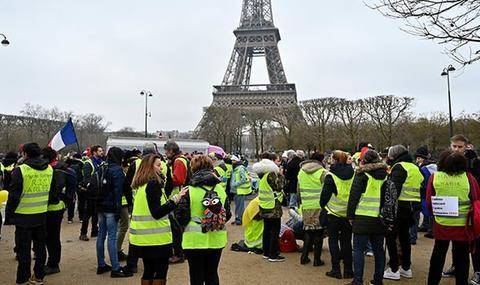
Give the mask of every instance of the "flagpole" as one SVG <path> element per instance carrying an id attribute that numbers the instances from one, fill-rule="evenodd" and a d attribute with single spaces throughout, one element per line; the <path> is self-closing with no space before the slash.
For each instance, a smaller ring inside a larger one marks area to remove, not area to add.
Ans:
<path id="1" fill-rule="evenodd" d="M 76 139 L 76 143 L 78 151 L 78 152 L 81 156 L 82 154 L 79 144 L 78 139 L 77 133 L 76 135 L 75 127 L 73 123 L 72 119 L 70 116 L 69 120 L 72 121 L 73 131 L 75 135 Z"/>

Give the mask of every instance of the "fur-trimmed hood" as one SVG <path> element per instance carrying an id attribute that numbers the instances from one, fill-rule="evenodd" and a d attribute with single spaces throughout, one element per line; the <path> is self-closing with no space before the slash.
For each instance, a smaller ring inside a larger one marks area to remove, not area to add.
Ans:
<path id="1" fill-rule="evenodd" d="M 376 179 L 384 179 L 387 175 L 387 170 L 388 168 L 387 164 L 383 163 L 384 162 L 380 162 L 378 163 L 374 163 L 362 165 L 359 166 L 355 169 L 356 173 L 367 173 L 369 174 Z"/>
<path id="2" fill-rule="evenodd" d="M 280 171 L 279 167 L 272 161 L 268 159 L 262 159 L 262 160 L 258 162 L 253 165 L 253 171 L 258 175 L 264 174 L 267 173 L 279 173 Z"/>
<path id="3" fill-rule="evenodd" d="M 319 161 L 313 160 L 309 160 L 302 162 L 300 165 L 301 169 L 308 174 L 314 173 L 315 172 L 322 168 L 323 168 L 323 166 Z"/>

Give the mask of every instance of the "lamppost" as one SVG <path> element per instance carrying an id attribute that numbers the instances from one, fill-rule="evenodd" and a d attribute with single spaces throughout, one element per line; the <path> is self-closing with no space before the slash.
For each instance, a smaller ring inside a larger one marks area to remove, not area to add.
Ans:
<path id="1" fill-rule="evenodd" d="M 150 91 L 142 90 L 140 93 L 141 96 L 145 96 L 145 138 L 149 137 L 148 136 L 148 118 L 150 114 L 148 112 L 148 99 L 149 97 L 153 97 L 153 95 Z"/>
<path id="2" fill-rule="evenodd" d="M 1 42 L 2 46 L 6 47 L 7 46 L 11 43 L 9 42 L 4 34 L 0 34 L 1 37 L 2 35 L 3 39 Z"/>
<path id="3" fill-rule="evenodd" d="M 450 138 L 453 137 L 453 122 L 452 109 L 451 100 L 450 81 L 450 72 L 454 72 L 456 70 L 452 65 L 448 65 L 450 66 L 444 68 L 442 73 L 441 76 L 446 76 L 447 78 L 448 93 L 449 113 L 449 130 Z"/>

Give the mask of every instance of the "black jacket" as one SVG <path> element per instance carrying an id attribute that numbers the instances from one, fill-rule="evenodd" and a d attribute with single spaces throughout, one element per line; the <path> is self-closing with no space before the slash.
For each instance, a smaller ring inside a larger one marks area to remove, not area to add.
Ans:
<path id="1" fill-rule="evenodd" d="M 338 194 L 336 186 L 333 179 L 329 174 L 325 178 L 324 184 L 320 200 L 320 204 L 323 209 L 330 200 L 331 196 Z M 343 180 L 347 180 L 351 179 L 354 175 L 354 171 L 352 166 L 348 164 L 333 164 L 330 168 L 330 172 L 338 177 Z"/>
<path id="2" fill-rule="evenodd" d="M 301 157 L 295 156 L 291 159 L 291 160 L 287 162 L 285 170 L 285 174 L 284 176 L 286 184 L 285 189 L 285 193 L 296 193 L 297 191 L 298 178 L 298 174 L 300 170 L 300 165 L 302 161 Z"/>
<path id="3" fill-rule="evenodd" d="M 124 189 L 125 175 L 121 166 L 121 157 L 117 160 L 110 159 L 107 161 L 108 167 L 106 172 L 107 188 L 106 192 L 101 194 L 97 198 L 97 211 L 101 213 L 115 213 L 119 217 L 121 209 L 121 204 L 123 189 Z"/>
<path id="4" fill-rule="evenodd" d="M 21 171 L 18 167 L 11 172 L 11 179 L 9 187 L 9 195 L 5 211 L 6 217 L 5 224 L 13 224 L 22 227 L 35 227 L 40 226 L 46 223 L 46 213 L 34 214 L 29 215 L 23 214 L 16 214 L 15 212 L 20 202 L 23 191 L 23 179 Z M 48 167 L 49 163 L 41 158 L 29 158 L 22 162 L 36 170 L 44 170 Z M 54 175 L 50 186 L 49 201 L 53 201 L 58 198 L 58 187 L 55 187 L 56 183 L 56 175 Z"/>
<path id="5" fill-rule="evenodd" d="M 357 234 L 376 234 L 380 235 L 385 233 L 385 227 L 380 218 L 370 217 L 366 216 L 354 215 L 362 195 L 366 190 L 368 180 L 367 173 L 376 179 L 385 179 L 387 176 L 387 165 L 383 163 L 375 163 L 373 164 L 367 164 L 356 169 L 356 172 L 352 186 L 349 198 L 347 212 L 347 217 L 349 220 L 353 220 L 353 226 L 352 231 Z M 381 189 L 381 203 L 380 207 L 383 207 L 385 196 L 386 184 L 384 183 Z"/>

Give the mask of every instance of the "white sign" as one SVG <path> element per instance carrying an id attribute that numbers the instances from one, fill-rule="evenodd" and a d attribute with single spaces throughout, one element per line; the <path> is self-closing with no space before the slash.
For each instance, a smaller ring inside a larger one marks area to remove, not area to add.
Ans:
<path id="1" fill-rule="evenodd" d="M 448 197 L 432 196 L 432 204 L 433 214 L 436 216 L 459 217 L 458 202 L 458 197 Z"/>

